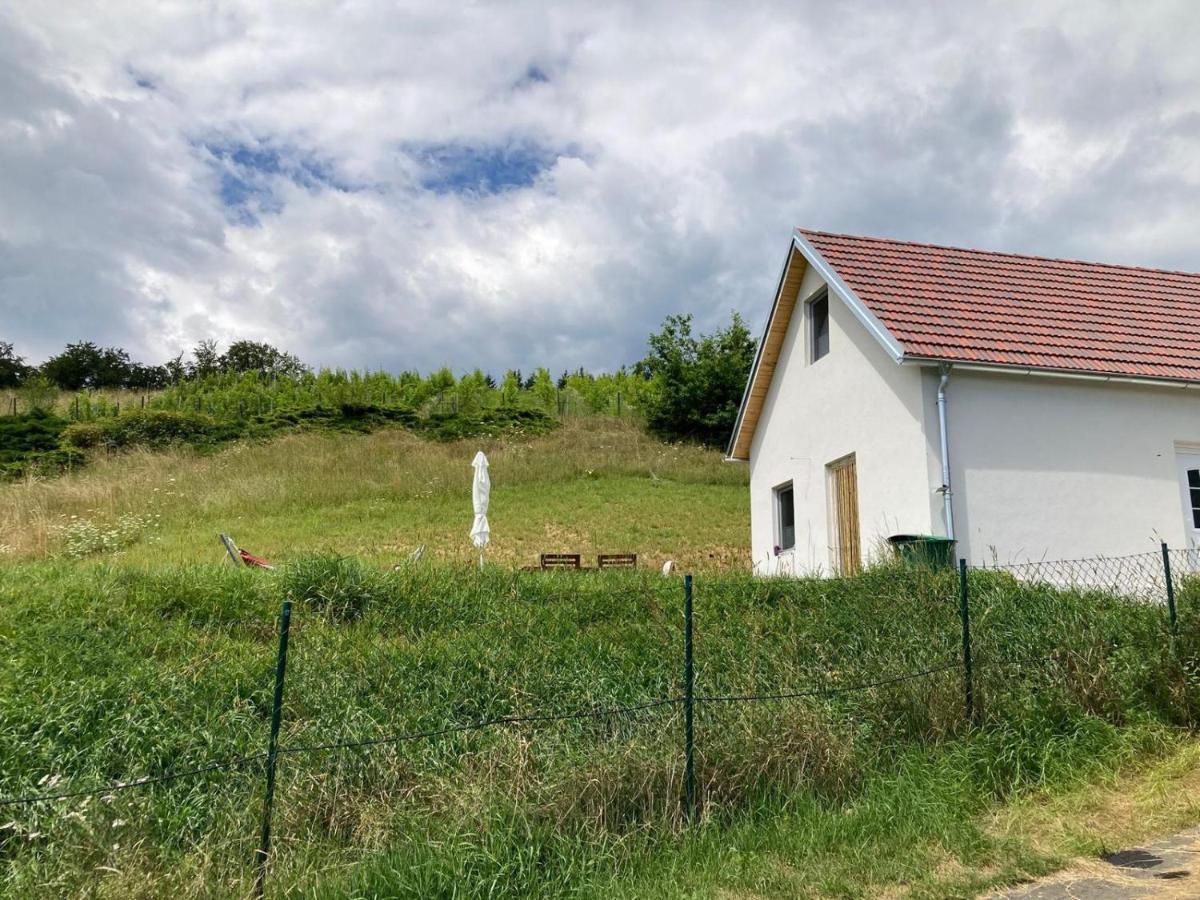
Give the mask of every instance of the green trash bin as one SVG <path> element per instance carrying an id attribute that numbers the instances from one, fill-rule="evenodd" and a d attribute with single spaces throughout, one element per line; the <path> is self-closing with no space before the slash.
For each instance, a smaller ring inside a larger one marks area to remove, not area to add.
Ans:
<path id="1" fill-rule="evenodd" d="M 941 536 L 900 534 L 889 537 L 886 542 L 893 548 L 898 559 L 904 562 L 936 568 L 950 568 L 954 567 L 955 540 Z"/>

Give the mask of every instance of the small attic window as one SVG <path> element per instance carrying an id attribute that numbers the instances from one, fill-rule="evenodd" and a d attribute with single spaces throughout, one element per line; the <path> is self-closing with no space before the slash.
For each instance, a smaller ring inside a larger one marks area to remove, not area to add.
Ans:
<path id="1" fill-rule="evenodd" d="M 809 359 L 810 363 L 815 362 L 829 353 L 829 314 L 828 293 L 824 291 L 808 303 L 810 331 L 810 352 Z"/>

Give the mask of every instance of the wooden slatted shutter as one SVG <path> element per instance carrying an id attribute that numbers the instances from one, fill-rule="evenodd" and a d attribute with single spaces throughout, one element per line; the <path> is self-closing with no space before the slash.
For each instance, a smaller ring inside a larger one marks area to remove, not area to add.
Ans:
<path id="1" fill-rule="evenodd" d="M 827 480 L 829 493 L 830 533 L 832 541 L 831 552 L 832 563 L 838 575 L 853 575 L 861 570 L 861 551 L 859 527 L 856 463 L 855 454 L 851 454 L 827 465 Z"/>

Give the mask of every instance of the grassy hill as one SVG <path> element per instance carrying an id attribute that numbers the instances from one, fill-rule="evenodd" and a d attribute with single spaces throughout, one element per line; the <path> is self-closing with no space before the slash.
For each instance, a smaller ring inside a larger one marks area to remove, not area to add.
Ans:
<path id="1" fill-rule="evenodd" d="M 593 418 L 538 436 L 438 444 L 397 429 L 364 435 L 309 432 L 202 453 L 180 449 L 101 456 L 77 474 L 0 486 L 0 860 L 0 896 L 246 897 L 252 887 L 281 602 L 294 601 L 268 897 L 958 897 L 1052 867 L 1086 844 L 1062 821 L 1029 834 L 1011 825 L 1013 810 L 1068 797 L 1157 765 L 1178 781 L 1195 766 L 1200 590 L 1182 584 L 1179 638 L 1171 641 L 1162 608 L 1106 596 L 1022 585 L 1000 572 L 973 573 L 977 719 L 965 717 L 956 578 L 952 574 L 886 566 L 843 580 L 758 580 L 748 577 L 746 472 L 709 451 L 655 442 L 629 423 Z M 697 822 L 686 823 L 682 804 L 682 582 L 654 571 L 564 574 L 517 571 L 540 551 L 636 550 L 651 565 L 669 557 L 696 571 Z M 480 573 L 468 543 L 470 458 L 481 445 L 493 461 L 493 564 Z M 222 529 L 281 565 L 271 573 L 225 563 L 214 535 Z M 1197 812 L 1184 793 L 1160 801 L 1154 822 L 1171 823 Z M 392 570 L 392 563 L 422 542 L 431 548 L 421 563 Z M 163 780 L 121 791 L 111 786 L 144 777 Z M 9 801 L 62 792 L 59 800 Z"/>
<path id="2" fill-rule="evenodd" d="M 257 554 L 282 562 L 320 549 L 352 554 L 381 565 L 396 562 L 424 543 L 432 559 L 464 563 L 475 557 L 467 537 L 471 523 L 470 460 L 482 448 L 491 461 L 493 541 L 488 558 L 507 567 L 535 563 L 538 552 L 636 552 L 650 566 L 669 558 L 698 571 L 748 568 L 749 519 L 746 467 L 724 463 L 719 452 L 653 441 L 634 421 L 600 417 L 570 420 L 548 435 L 439 443 L 396 428 L 365 435 L 322 432 L 289 435 L 271 442 L 244 442 L 209 455 L 183 449 L 121 453 L 99 458 L 82 471 L 55 479 L 0 485 L 0 545 L 9 558 L 43 558 L 56 555 L 110 557 L 132 565 L 183 564 L 221 560 L 218 532 L 226 532 Z"/>
<path id="3" fill-rule="evenodd" d="M 879 569 L 850 580 L 778 582 L 712 574 L 696 582 L 698 692 L 705 697 L 800 694 L 788 700 L 702 702 L 696 724 L 701 821 L 688 829 L 682 821 L 682 722 L 678 702 L 616 716 L 586 713 L 678 697 L 682 659 L 680 582 L 651 575 L 541 575 L 426 566 L 388 573 L 345 559 L 308 558 L 271 574 L 218 565 L 146 569 L 33 561 L 1 569 L 0 797 L 102 789 L 100 794 L 6 807 L 0 840 L 4 896 L 245 897 L 253 877 L 274 666 L 276 612 L 284 595 L 295 599 L 270 878 L 271 896 L 456 897 L 872 896 L 906 882 L 920 896 L 955 896 L 1053 864 L 1054 857 L 986 829 L 986 817 L 1005 799 L 1067 789 L 1184 747 L 1198 697 L 1165 639 L 1162 610 L 1098 596 L 1022 589 L 1002 575 L 975 580 L 978 723 L 964 719 L 954 578 L 918 570 Z M 1200 646 L 1200 624 L 1188 599 L 1178 651 L 1191 660 Z M 183 771 L 190 776 L 104 794 L 106 784 Z M 549 718 L 475 730 L 473 723 L 504 716 Z"/>

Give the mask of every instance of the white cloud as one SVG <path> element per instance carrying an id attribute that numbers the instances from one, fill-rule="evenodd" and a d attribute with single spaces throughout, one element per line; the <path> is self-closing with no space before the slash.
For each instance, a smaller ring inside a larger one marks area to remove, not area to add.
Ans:
<path id="1" fill-rule="evenodd" d="M 646 335 L 669 312 L 692 311 L 708 327 L 738 308 L 760 322 L 792 225 L 1195 269 L 1194 238 L 1200 188 L 1196 28 L 1189 4 L 926 4 L 877 3 L 476 5 L 457 12 L 442 4 L 280 2 L 247 5 L 114 3 L 70 11 L 27 2 L 0 16 L 0 308 L 5 338 L 36 359 L 79 337 L 121 344 L 146 360 L 164 359 L 204 337 L 267 339 L 319 364 L 401 367 L 613 367 L 640 357 Z"/>

